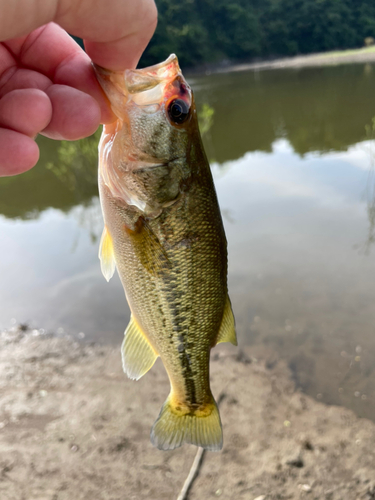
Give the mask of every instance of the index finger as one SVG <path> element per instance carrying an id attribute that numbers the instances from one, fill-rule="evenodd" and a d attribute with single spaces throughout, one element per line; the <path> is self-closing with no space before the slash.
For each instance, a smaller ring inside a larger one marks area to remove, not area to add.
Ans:
<path id="1" fill-rule="evenodd" d="M 95 0 L 82 0 L 78 2 L 74 0 L 62 0 L 59 2 L 72 5 L 62 13 L 58 12 L 54 20 L 70 33 L 84 39 L 87 53 L 96 64 L 111 70 L 123 70 L 129 68 L 135 68 L 143 52 L 150 40 L 155 30 L 157 22 L 157 10 L 154 0 Z"/>
<path id="2" fill-rule="evenodd" d="M 16 59 L 24 67 L 31 69 L 48 78 L 50 82 L 70 86 L 80 90 L 94 97 L 101 107 L 102 119 L 104 123 L 113 121 L 114 116 L 95 76 L 89 57 L 61 27 L 54 23 L 50 23 L 35 30 L 30 35 L 9 40 L 2 45 L 9 50 L 8 66 L 16 64 Z M 0 65 L 0 85 L 1 83 L 1 73 L 7 71 L 7 64 Z M 12 54 L 14 59 L 9 59 Z M 8 91 L 13 89 L 8 87 Z"/>
<path id="3" fill-rule="evenodd" d="M 157 10 L 153 0 L 51 0 L 44 2 L 38 0 L 0 0 L 0 37 L 1 41 L 24 37 L 40 26 L 53 22 L 57 23 L 68 32 L 85 40 L 88 53 L 94 62 L 101 66 L 114 70 L 123 70 L 127 68 L 134 68 L 152 36 L 157 23 Z"/>

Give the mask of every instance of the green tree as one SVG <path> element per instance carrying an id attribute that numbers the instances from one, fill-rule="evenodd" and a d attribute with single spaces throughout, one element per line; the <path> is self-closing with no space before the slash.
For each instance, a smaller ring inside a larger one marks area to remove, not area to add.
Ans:
<path id="1" fill-rule="evenodd" d="M 146 65 L 153 64 L 166 58 L 172 51 L 177 54 L 183 66 L 196 66 L 201 64 L 226 60 L 250 60 L 256 57 L 302 54 L 337 49 L 342 49 L 362 46 L 366 37 L 375 36 L 375 3 L 370 0 L 230 0 L 157 0 L 159 12 L 159 23 L 154 37 L 144 55 L 141 64 Z"/>

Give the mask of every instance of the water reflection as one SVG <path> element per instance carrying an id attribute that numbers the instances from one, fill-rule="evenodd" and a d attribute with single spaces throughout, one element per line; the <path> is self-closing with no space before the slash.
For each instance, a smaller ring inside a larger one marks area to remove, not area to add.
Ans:
<path id="1" fill-rule="evenodd" d="M 198 100 L 203 100 L 215 109 L 215 118 L 212 129 L 212 147 L 208 146 L 208 157 L 220 163 L 238 158 L 250 151 L 271 151 L 274 141 L 282 137 L 286 137 L 296 153 L 302 155 L 313 151 L 324 152 L 335 150 L 344 150 L 365 138 L 365 125 L 370 123 L 375 113 L 374 91 L 375 85 L 375 70 L 373 65 L 349 65 L 335 67 L 307 68 L 298 70 L 266 71 L 236 74 L 214 75 L 193 82 L 197 88 L 196 93 Z"/>
<path id="2" fill-rule="evenodd" d="M 365 205 L 362 196 L 367 173 L 363 169 L 368 163 L 366 144 L 353 147 L 346 153 L 331 153 L 319 156 L 310 154 L 301 159 L 284 139 L 273 144 L 273 154 L 249 153 L 232 164 L 223 177 L 216 166 L 219 199 L 224 210 L 229 210 L 232 220 L 226 224 L 230 256 L 230 288 L 235 311 L 240 342 L 252 344 L 256 349 L 267 347 L 277 353 L 290 364 L 298 384 L 304 391 L 329 403 L 343 403 L 356 409 L 361 415 L 374 417 L 375 376 L 373 372 L 375 349 L 374 327 L 375 321 L 375 288 L 374 283 L 375 261 L 363 252 L 368 228 Z M 359 392 L 365 399 L 355 396 Z M 358 346 L 362 354 L 357 353 Z"/>
<path id="3" fill-rule="evenodd" d="M 41 214 L 39 220 L 31 220 L 27 222 L 0 220 L 1 231 L 0 264 L 1 281 L 0 294 L 0 327 L 9 326 L 9 322 L 12 318 L 54 331 L 62 327 L 67 332 L 75 334 L 84 330 L 90 340 L 115 341 L 120 339 L 124 329 L 128 312 L 121 285 L 117 277 L 107 285 L 100 272 L 97 254 L 98 241 L 103 227 L 99 203 L 97 197 L 90 205 L 76 207 L 66 214 L 56 209 L 48 209 Z"/>
<path id="4" fill-rule="evenodd" d="M 371 246 L 375 239 L 375 181 L 373 172 L 375 128 L 373 124 L 375 76 L 372 67 L 354 65 L 345 67 L 217 75 L 194 79 L 196 97 L 203 121 L 205 143 L 209 158 L 215 160 L 212 166 L 229 242 L 229 280 L 240 342 L 251 344 L 255 353 L 264 349 L 275 352 L 288 362 L 298 384 L 303 390 L 325 402 L 350 406 L 360 414 L 375 419 L 375 307 L 375 264 Z M 102 221 L 97 195 L 96 170 L 96 136 L 77 143 L 58 143 L 41 138 L 42 157 L 38 167 L 21 176 L 0 179 L 0 327 L 8 327 L 12 318 L 56 331 L 59 327 L 75 334 L 84 332 L 88 340 L 120 342 L 130 314 L 117 275 L 108 285 L 101 275 L 97 254 Z"/>
<path id="5" fill-rule="evenodd" d="M 41 157 L 36 167 L 19 176 L 11 177 L 4 177 L 0 179 L 0 213 L 6 217 L 26 220 L 38 218 L 43 211 L 52 207 L 64 212 L 67 212 L 77 205 L 84 205 L 91 202 L 93 197 L 98 196 L 97 179 L 97 148 L 99 132 L 84 140 L 73 142 L 61 141 L 53 141 L 40 136 L 37 141 L 41 151 Z"/>

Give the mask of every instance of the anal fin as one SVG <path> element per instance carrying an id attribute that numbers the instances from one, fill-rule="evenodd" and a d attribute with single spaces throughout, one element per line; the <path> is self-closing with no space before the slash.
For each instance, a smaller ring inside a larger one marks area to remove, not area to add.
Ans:
<path id="1" fill-rule="evenodd" d="M 106 226 L 104 226 L 99 249 L 99 258 L 101 262 L 101 269 L 104 276 L 107 281 L 111 279 L 115 271 L 116 266 L 115 262 L 113 245 L 112 238 Z"/>
<path id="2" fill-rule="evenodd" d="M 145 335 L 140 328 L 133 316 L 132 315 L 129 324 L 125 332 L 125 336 L 123 341 L 121 350 L 122 356 L 122 363 L 124 371 L 130 379 L 138 380 L 151 368 L 157 359 L 158 355 L 150 344 Z"/>
<path id="3" fill-rule="evenodd" d="M 225 307 L 221 324 L 216 342 L 216 344 L 223 342 L 229 342 L 236 346 L 237 346 L 237 340 L 235 328 L 235 322 L 229 297 L 227 296 Z"/>

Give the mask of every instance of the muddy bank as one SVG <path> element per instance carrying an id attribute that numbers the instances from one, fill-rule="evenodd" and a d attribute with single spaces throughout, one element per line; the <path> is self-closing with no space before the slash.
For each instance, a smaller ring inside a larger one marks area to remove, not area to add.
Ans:
<path id="1" fill-rule="evenodd" d="M 152 447 L 149 440 L 150 428 L 168 392 L 168 382 L 160 361 L 144 378 L 137 382 L 126 379 L 122 372 L 118 348 L 81 345 L 69 339 L 37 335 L 37 331 L 32 332 L 16 330 L 0 335 L 0 499 L 5 500 L 91 500 L 176 499 L 189 470 L 196 451 L 191 445 L 169 452 L 162 452 Z M 249 351 L 239 353 L 229 345 L 213 350 L 212 371 L 212 387 L 216 398 L 222 394 L 221 411 L 225 441 L 222 453 L 207 453 L 198 477 L 190 492 L 190 499 L 212 498 L 261 500 L 302 498 L 339 500 L 346 499 L 375 499 L 375 424 L 365 419 L 359 419 L 348 409 L 336 407 L 328 407 L 296 391 L 287 368 L 273 353 L 265 352 L 256 361 Z"/>
<path id="2" fill-rule="evenodd" d="M 294 56 L 261 61 L 235 64 L 228 62 L 228 64 L 212 65 L 208 65 L 204 67 L 198 67 L 194 69 L 188 69 L 186 74 L 225 73 L 253 70 L 281 69 L 288 68 L 295 68 L 327 66 L 356 63 L 375 63 L 375 50 L 372 48 L 352 49 L 341 51 L 336 51 Z"/>

